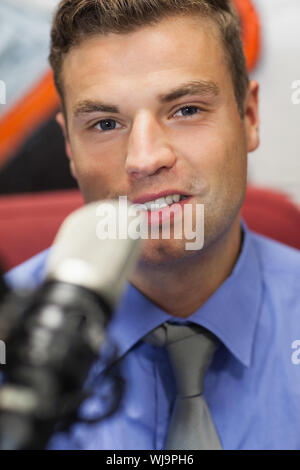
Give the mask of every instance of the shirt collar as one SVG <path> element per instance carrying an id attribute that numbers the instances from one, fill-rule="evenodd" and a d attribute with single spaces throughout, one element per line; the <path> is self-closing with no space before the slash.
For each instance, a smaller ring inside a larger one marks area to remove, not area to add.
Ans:
<path id="1" fill-rule="evenodd" d="M 216 335 L 239 361 L 248 367 L 251 365 L 252 353 L 255 331 L 259 313 L 262 291 L 262 281 L 258 255 L 251 234 L 243 220 L 240 221 L 244 235 L 241 251 L 237 262 L 231 274 L 201 308 L 188 318 L 189 322 L 193 322 L 206 328 Z M 132 285 L 128 284 L 127 288 L 118 306 L 108 329 L 108 335 L 118 346 L 118 357 L 122 356 L 149 332 L 168 320 L 174 320 L 174 318 L 155 305 Z M 175 319 L 183 323 L 188 320 Z"/>

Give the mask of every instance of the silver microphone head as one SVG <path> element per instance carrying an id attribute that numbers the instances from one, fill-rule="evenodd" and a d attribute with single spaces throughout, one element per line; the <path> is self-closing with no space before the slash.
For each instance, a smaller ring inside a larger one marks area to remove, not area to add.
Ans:
<path id="1" fill-rule="evenodd" d="M 107 302 L 113 307 L 118 300 L 125 286 L 126 281 L 132 272 L 137 262 L 141 249 L 141 235 L 145 223 L 145 219 L 140 211 L 134 206 L 127 203 L 127 198 L 120 198 L 119 201 L 109 200 L 91 203 L 75 211 L 66 218 L 59 230 L 46 265 L 47 279 L 70 283 L 84 287 L 94 291 L 104 297 Z M 133 231 L 135 227 L 140 227 L 140 231 Z"/>

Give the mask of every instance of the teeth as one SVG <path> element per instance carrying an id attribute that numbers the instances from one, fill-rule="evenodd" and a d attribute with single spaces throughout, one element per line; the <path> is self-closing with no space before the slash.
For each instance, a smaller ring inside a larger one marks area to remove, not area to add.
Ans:
<path id="1" fill-rule="evenodd" d="M 144 203 L 145 207 L 146 205 L 147 210 L 151 210 L 152 203 L 153 204 L 155 203 L 151 202 Z"/>
<path id="2" fill-rule="evenodd" d="M 175 195 L 170 195 L 166 197 L 162 197 L 157 199 L 154 201 L 150 201 L 143 204 L 146 206 L 147 210 L 157 210 L 162 209 L 174 203 L 178 203 L 181 199 L 184 199 L 184 196 L 181 196 L 177 194 L 173 194 Z"/>
<path id="3" fill-rule="evenodd" d="M 155 200 L 155 205 L 157 205 L 160 209 L 164 208 L 168 206 L 168 204 L 165 198 L 163 197 Z"/>

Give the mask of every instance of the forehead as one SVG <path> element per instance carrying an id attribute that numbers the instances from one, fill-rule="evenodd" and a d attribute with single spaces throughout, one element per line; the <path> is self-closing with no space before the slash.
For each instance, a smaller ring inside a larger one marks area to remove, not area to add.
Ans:
<path id="1" fill-rule="evenodd" d="M 93 98 L 95 93 L 102 92 L 108 92 L 110 96 L 121 94 L 137 95 L 138 91 L 156 95 L 176 86 L 176 82 L 188 81 L 194 79 L 212 81 L 222 84 L 229 75 L 226 64 L 224 49 L 217 27 L 213 21 L 207 18 L 185 16 L 166 18 L 154 26 L 147 26 L 127 34 L 115 34 L 97 35 L 85 40 L 70 50 L 64 60 L 62 74 L 66 102 Z"/>

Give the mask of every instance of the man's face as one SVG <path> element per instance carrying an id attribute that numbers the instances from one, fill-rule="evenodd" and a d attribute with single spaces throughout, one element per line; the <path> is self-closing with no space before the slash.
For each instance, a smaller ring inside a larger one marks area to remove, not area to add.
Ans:
<path id="1" fill-rule="evenodd" d="M 247 152 L 255 149 L 258 144 L 257 129 L 257 87 L 255 83 L 250 86 L 246 104 L 246 118 L 241 120 L 235 98 L 231 75 L 225 59 L 223 47 L 215 26 L 211 21 L 189 17 L 173 17 L 164 20 L 155 26 L 145 27 L 126 35 L 110 34 L 87 39 L 67 54 L 63 66 L 63 78 L 68 126 L 67 152 L 71 162 L 72 172 L 77 179 L 84 198 L 87 202 L 127 195 L 130 201 L 144 202 L 155 199 L 163 194 L 179 194 L 189 196 L 188 202 L 195 208 L 196 203 L 205 205 L 205 248 L 211 246 L 237 218 L 245 190 L 247 169 Z M 148 240 L 144 252 L 145 261 L 156 263 L 161 263 L 187 256 L 184 240 Z M 59 115 L 58 120 L 66 132 L 63 116 Z"/>

